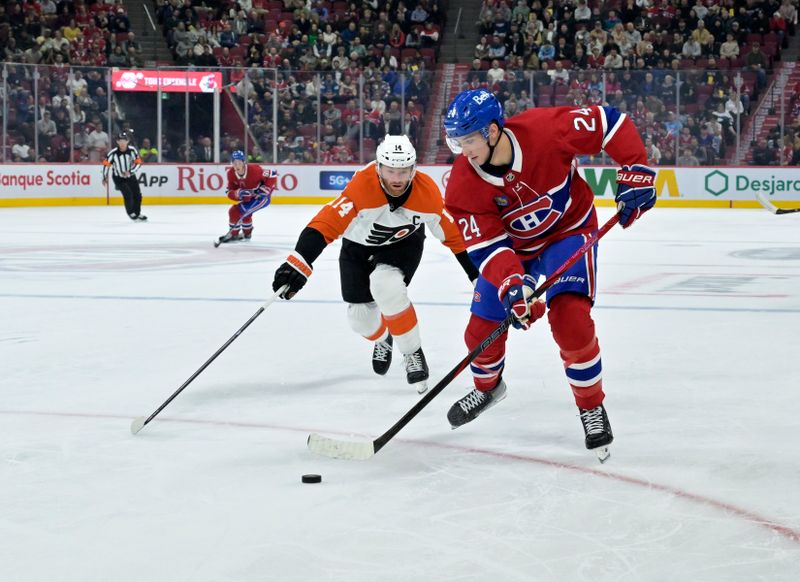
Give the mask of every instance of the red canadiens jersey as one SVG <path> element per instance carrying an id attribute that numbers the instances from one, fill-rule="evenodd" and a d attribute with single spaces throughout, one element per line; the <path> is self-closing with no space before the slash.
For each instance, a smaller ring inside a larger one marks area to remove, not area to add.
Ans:
<path id="1" fill-rule="evenodd" d="M 593 106 L 584 108 L 558 107 L 529 110 L 506 121 L 504 129 L 512 144 L 513 156 L 511 167 L 503 177 L 492 176 L 463 156 L 457 158 L 451 171 L 445 194 L 445 205 L 461 230 L 470 257 L 485 278 L 497 286 L 509 275 L 523 272 L 521 261 L 535 258 L 547 244 L 575 234 L 588 234 L 597 228 L 593 192 L 577 172 L 576 155 L 592 155 L 604 150 L 619 164 L 648 164 L 645 149 L 636 129 L 627 116 L 610 107 Z"/>
<path id="2" fill-rule="evenodd" d="M 273 191 L 277 183 L 277 171 L 269 169 L 264 169 L 258 164 L 250 163 L 246 165 L 246 171 L 243 177 L 238 176 L 232 166 L 227 169 L 227 177 L 228 183 L 226 195 L 233 200 L 239 200 L 239 189 L 254 190 L 260 186 L 269 193 Z"/>

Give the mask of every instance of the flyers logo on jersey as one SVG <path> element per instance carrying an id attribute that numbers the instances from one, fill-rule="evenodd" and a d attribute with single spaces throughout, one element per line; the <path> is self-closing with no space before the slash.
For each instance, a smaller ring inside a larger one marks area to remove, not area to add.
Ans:
<path id="1" fill-rule="evenodd" d="M 379 245 L 397 242 L 405 238 L 416 231 L 417 227 L 413 225 L 405 225 L 397 227 L 389 227 L 374 222 L 366 239 L 366 243 L 372 245 Z"/>
<path id="2" fill-rule="evenodd" d="M 545 195 L 522 207 L 503 215 L 504 222 L 515 237 L 523 239 L 530 239 L 540 236 L 552 227 L 563 214 L 552 207 L 552 200 L 550 196 Z"/>

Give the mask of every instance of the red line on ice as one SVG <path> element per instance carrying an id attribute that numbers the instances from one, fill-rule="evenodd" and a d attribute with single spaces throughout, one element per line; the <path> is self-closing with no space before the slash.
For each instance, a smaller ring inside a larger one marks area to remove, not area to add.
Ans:
<path id="1" fill-rule="evenodd" d="M 646 480 L 592 468 L 519 454 L 496 451 L 474 447 L 453 445 L 420 440 L 404 439 L 396 439 L 400 442 L 469 453 L 569 470 L 662 492 L 728 512 L 746 521 L 766 528 L 782 536 L 795 543 L 800 544 L 800 531 L 775 522 L 756 513 L 719 500 L 686 491 L 672 486 L 659 484 Z M 348 436 L 352 434 L 335 431 L 298 427 L 292 427 L 263 423 L 194 419 L 159 418 L 159 422 L 169 422 L 221 426 L 268 429 L 307 433 L 318 432 Z M 128 420 L 132 417 L 116 414 L 56 412 L 16 410 L 0 410 L 0 414 L 60 417 L 120 419 Z"/>

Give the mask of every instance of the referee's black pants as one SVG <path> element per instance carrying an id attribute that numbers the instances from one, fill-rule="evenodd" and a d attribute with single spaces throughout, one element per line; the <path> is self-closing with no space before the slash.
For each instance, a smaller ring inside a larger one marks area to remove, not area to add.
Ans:
<path id="1" fill-rule="evenodd" d="M 113 176 L 113 181 L 117 190 L 122 194 L 126 211 L 129 216 L 134 215 L 134 217 L 139 217 L 141 210 L 142 195 L 137 179 L 133 176 L 125 178 L 116 176 Z"/>

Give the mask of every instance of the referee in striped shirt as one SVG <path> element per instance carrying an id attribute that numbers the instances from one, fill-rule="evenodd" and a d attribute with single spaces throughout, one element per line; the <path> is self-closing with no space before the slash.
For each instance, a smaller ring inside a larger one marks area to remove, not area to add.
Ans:
<path id="1" fill-rule="evenodd" d="M 113 181 L 116 188 L 123 196 L 126 213 L 133 221 L 146 221 L 147 217 L 141 214 L 141 208 L 142 196 L 139 184 L 135 174 L 141 166 L 142 162 L 135 147 L 129 146 L 130 136 L 128 132 L 122 131 L 116 137 L 117 147 L 111 149 L 103 163 L 103 186 L 107 185 L 109 172 L 111 172 Z"/>

